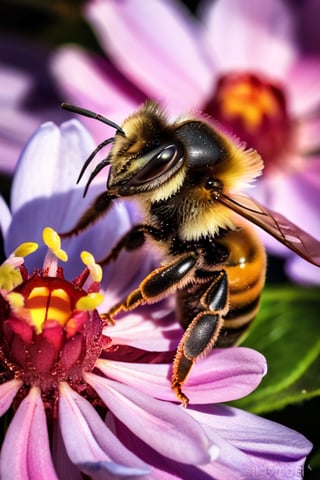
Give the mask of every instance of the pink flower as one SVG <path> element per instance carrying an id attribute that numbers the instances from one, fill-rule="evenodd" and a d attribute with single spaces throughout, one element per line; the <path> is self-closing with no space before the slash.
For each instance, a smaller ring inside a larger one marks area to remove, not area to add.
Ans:
<path id="1" fill-rule="evenodd" d="M 47 50 L 36 43 L 23 40 L 12 36 L 1 34 L 0 39 L 0 107 L 1 111 L 0 120 L 0 172 L 7 174 L 12 174 L 21 151 L 26 142 L 34 130 L 39 127 L 42 122 L 49 118 L 59 122 L 67 118 L 64 112 L 57 107 L 59 103 L 57 89 L 48 68 L 48 60 L 49 54 Z"/>
<path id="2" fill-rule="evenodd" d="M 119 122 L 145 97 L 150 97 L 165 105 L 170 113 L 174 115 L 191 110 L 202 111 L 214 117 L 251 146 L 258 149 L 265 162 L 265 174 L 252 194 L 266 206 L 281 213 L 315 237 L 320 238 L 320 225 L 318 221 L 319 185 L 319 117 L 317 112 L 320 99 L 320 58 L 303 55 L 295 40 L 295 26 L 293 14 L 281 0 L 272 0 L 261 5 L 253 0 L 219 0 L 207 3 L 200 11 L 201 22 L 197 22 L 178 2 L 158 0 L 143 3 L 134 1 L 92 0 L 85 11 L 86 18 L 91 23 L 102 46 L 118 70 L 108 62 L 73 47 L 65 47 L 57 54 L 53 63 L 53 71 L 67 97 L 76 103 L 99 112 Z M 292 253 L 269 236 L 263 235 L 269 251 L 287 256 L 286 270 L 296 281 L 319 284 L 320 271 Z M 101 125 L 90 126 L 94 129 L 101 129 Z"/>
<path id="3" fill-rule="evenodd" d="M 98 253 L 102 239 L 104 249 L 108 250 L 122 230 L 129 227 L 134 215 L 128 206 L 115 207 L 109 216 L 85 234 L 68 240 L 62 249 L 60 238 L 52 228 L 45 228 L 41 239 L 39 229 L 52 222 L 59 231 L 70 228 L 81 211 L 80 188 L 72 188 L 80 163 L 92 147 L 92 141 L 83 127 L 75 120 L 58 127 L 50 123 L 43 125 L 30 140 L 21 157 L 13 184 L 11 213 L 2 199 L 0 205 L 0 218 L 7 258 L 0 267 L 0 360 L 2 373 L 0 391 L 0 415 L 9 411 L 12 417 L 3 441 L 0 460 L 1 479 L 72 479 L 84 474 L 93 479 L 129 478 L 190 479 L 256 478 L 259 471 L 268 472 L 269 478 L 301 478 L 305 458 L 312 446 L 303 436 L 289 429 L 238 410 L 212 404 L 239 398 L 251 392 L 259 383 L 266 370 L 265 359 L 255 351 L 244 348 L 217 350 L 197 364 L 185 385 L 186 392 L 191 399 L 190 408 L 184 409 L 179 405 L 170 385 L 171 360 L 181 332 L 167 303 L 145 309 L 143 313 L 128 314 L 113 327 L 104 325 L 99 313 L 134 286 L 151 261 L 145 253 L 143 258 L 131 258 L 129 276 L 126 258 L 119 259 L 114 266 L 105 270 L 103 284 L 101 269 L 90 252 L 80 253 L 83 265 L 79 265 L 78 253 L 84 241 L 87 248 Z M 19 242 L 27 234 L 31 242 Z M 35 241 L 46 244 L 37 250 Z"/>

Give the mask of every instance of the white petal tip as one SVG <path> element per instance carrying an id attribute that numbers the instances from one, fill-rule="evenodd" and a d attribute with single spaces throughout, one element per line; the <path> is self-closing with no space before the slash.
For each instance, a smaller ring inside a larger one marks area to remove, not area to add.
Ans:
<path id="1" fill-rule="evenodd" d="M 213 461 L 215 461 L 218 457 L 220 453 L 220 449 L 215 445 L 211 445 L 209 448 L 208 452 L 210 456 L 210 460 Z"/>

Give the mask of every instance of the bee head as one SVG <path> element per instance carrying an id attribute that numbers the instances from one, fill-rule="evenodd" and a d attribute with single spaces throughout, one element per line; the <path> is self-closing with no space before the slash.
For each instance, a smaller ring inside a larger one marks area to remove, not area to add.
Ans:
<path id="1" fill-rule="evenodd" d="M 123 135 L 117 135 L 109 155 L 109 162 L 111 166 L 107 186 L 109 191 L 119 193 L 120 196 L 124 196 L 151 191 L 157 188 L 174 176 L 184 166 L 185 153 L 183 143 L 175 135 L 165 116 L 158 106 L 152 102 L 147 101 L 140 110 L 126 119 L 122 125 Z"/>

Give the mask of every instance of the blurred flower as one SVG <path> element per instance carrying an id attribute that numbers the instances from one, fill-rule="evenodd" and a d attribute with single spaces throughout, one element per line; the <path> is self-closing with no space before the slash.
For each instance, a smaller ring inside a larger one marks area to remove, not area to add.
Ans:
<path id="1" fill-rule="evenodd" d="M 0 173 L 11 174 L 15 168 L 20 152 L 33 131 L 44 121 L 48 119 L 59 122 L 67 118 L 65 113 L 59 107 L 58 92 L 48 68 L 49 53 L 41 45 L 13 36 L 7 36 L 3 34 L 0 38 L 0 160 Z"/>
<path id="2" fill-rule="evenodd" d="M 39 228 L 51 220 L 59 231 L 70 228 L 87 201 L 79 198 L 80 188 L 72 188 L 80 162 L 92 148 L 92 141 L 83 127 L 75 120 L 58 127 L 50 123 L 43 125 L 30 140 L 21 157 L 13 184 L 11 213 L 2 199 L 0 205 L 0 224 L 8 257 L 0 267 L 0 357 L 2 383 L 0 387 L 0 414 L 4 415 L 11 408 L 12 417 L 2 445 L 0 469 L 2 479 L 23 478 L 73 479 L 84 473 L 93 479 L 131 478 L 194 479 L 257 478 L 257 471 L 269 472 L 270 478 L 301 478 L 305 459 L 312 446 L 303 436 L 289 429 L 232 408 L 206 405 L 239 398 L 251 392 L 259 383 L 266 370 L 265 360 L 258 352 L 245 348 L 218 349 L 197 364 L 184 389 L 191 399 L 190 408 L 184 409 L 175 403 L 176 397 L 170 387 L 171 362 L 181 331 L 166 303 L 145 308 L 142 313 L 132 313 L 117 321 L 115 326 L 105 326 L 96 308 L 105 294 L 105 300 L 99 307 L 103 312 L 109 303 L 117 301 L 151 265 L 147 254 L 130 256 L 130 273 L 126 254 L 104 273 L 106 277 L 102 288 L 102 272 L 89 251 L 80 254 L 84 266 L 79 267 L 79 260 L 76 255 L 85 237 L 86 249 L 98 251 L 97 236 L 107 251 L 122 231 L 129 227 L 134 216 L 128 205 L 114 206 L 109 216 L 83 235 L 68 240 L 68 257 L 55 230 L 46 227 L 42 232 L 44 247 L 36 249 L 35 239 L 39 240 Z M 21 236 L 28 236 L 33 241 L 21 243 Z M 65 268 L 60 267 L 59 262 L 65 262 Z"/>
<path id="3" fill-rule="evenodd" d="M 294 36 L 294 16 L 283 0 L 272 0 L 261 5 L 253 0 L 220 0 L 205 3 L 199 11 L 201 22 L 197 22 L 179 2 L 162 0 L 151 2 L 104 0 L 91 0 L 84 12 L 112 64 L 75 47 L 65 47 L 58 52 L 53 61 L 53 72 L 66 96 L 75 103 L 97 111 L 120 123 L 144 98 L 149 97 L 165 105 L 171 115 L 192 110 L 202 111 L 214 117 L 251 146 L 258 149 L 265 162 L 265 173 L 252 194 L 266 206 L 281 213 L 315 237 L 320 239 L 320 225 L 318 221 L 319 187 L 320 177 L 319 144 L 320 58 L 302 55 Z M 310 283 L 320 283 L 320 270 L 296 256 L 269 236 L 261 234 L 270 251 L 288 257 L 287 271 L 295 280 Z M 102 138 L 102 125 L 94 125 L 90 129 L 97 129 Z"/>
<path id="4" fill-rule="evenodd" d="M 302 47 L 306 53 L 320 54 L 320 34 L 318 26 L 318 20 L 320 13 L 320 0 L 306 0 L 303 2 L 298 1 L 293 3 L 296 9 L 296 14 L 299 20 L 297 23 L 298 32 L 299 36 L 299 42 L 301 43 Z"/>

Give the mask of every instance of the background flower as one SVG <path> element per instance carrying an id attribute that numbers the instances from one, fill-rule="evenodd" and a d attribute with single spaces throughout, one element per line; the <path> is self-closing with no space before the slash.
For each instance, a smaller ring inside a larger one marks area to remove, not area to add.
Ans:
<path id="1" fill-rule="evenodd" d="M 59 103 L 58 89 L 49 70 L 49 49 L 34 41 L 27 41 L 15 36 L 2 33 L 0 37 L 0 165 L 0 172 L 8 175 L 12 173 L 16 164 L 22 148 L 36 128 L 43 122 L 49 120 L 60 122 L 67 118 L 66 114 L 57 107 Z"/>
<path id="2" fill-rule="evenodd" d="M 66 96 L 74 102 L 99 112 L 119 122 L 138 105 L 143 97 L 149 97 L 163 104 L 172 116 L 182 112 L 203 111 L 215 118 L 252 147 L 257 148 L 265 163 L 265 172 L 257 187 L 249 192 L 268 207 L 281 213 L 317 238 L 320 238 L 317 219 L 318 215 L 320 166 L 318 130 L 319 126 L 318 108 L 320 100 L 320 58 L 303 53 L 296 40 L 298 34 L 293 14 L 282 0 L 273 0 L 261 7 L 253 0 L 228 0 L 209 2 L 199 8 L 200 23 L 196 21 L 179 2 L 158 0 L 144 5 L 134 1 L 93 0 L 88 3 L 85 13 L 108 57 L 119 71 L 115 71 L 109 61 L 89 54 L 77 47 L 64 47 L 55 57 L 52 71 Z M 313 284 L 320 284 L 319 269 L 302 260 L 268 235 L 261 234 L 270 251 L 288 257 L 287 273 L 297 281 Z M 102 125 L 90 126 L 100 135 Z M 94 87 L 88 91 L 86 84 L 87 78 Z M 117 113 L 112 106 L 118 105 Z M 68 73 L 71 65 L 73 74 Z"/>

